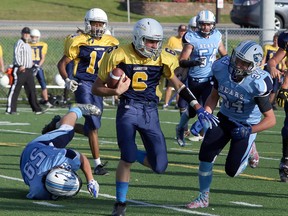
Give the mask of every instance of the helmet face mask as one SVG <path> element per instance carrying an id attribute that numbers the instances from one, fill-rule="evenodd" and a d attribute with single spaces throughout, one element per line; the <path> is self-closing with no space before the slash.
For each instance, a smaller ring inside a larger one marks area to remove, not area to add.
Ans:
<path id="1" fill-rule="evenodd" d="M 41 34 L 39 30 L 37 29 L 32 29 L 30 35 L 31 39 L 31 43 L 36 43 L 40 41 Z"/>
<path id="2" fill-rule="evenodd" d="M 263 51 L 262 47 L 255 42 L 253 41 L 243 41 L 233 50 L 230 61 L 229 69 L 231 73 L 232 77 L 233 80 L 237 82 L 241 81 L 244 78 L 249 75 L 258 67 L 259 67 L 262 61 L 263 55 Z"/>
<path id="3" fill-rule="evenodd" d="M 163 33 L 163 29 L 159 22 L 153 19 L 149 18 L 145 18 L 140 20 L 135 24 L 133 31 L 133 43 L 135 47 L 135 48 L 139 53 L 145 57 L 154 59 L 155 60 L 160 56 L 162 49 Z M 156 48 L 148 46 L 147 47 L 147 43 L 154 41 L 157 41 L 157 45 Z"/>
<path id="4" fill-rule="evenodd" d="M 211 11 L 207 10 L 204 10 L 199 12 L 196 19 L 197 27 L 198 31 L 204 36 L 208 36 L 212 34 L 215 28 L 216 22 L 215 16 L 214 15 Z M 208 32 L 207 30 L 208 28 Z M 207 26 L 209 27 L 206 27 Z"/>
<path id="5" fill-rule="evenodd" d="M 108 24 L 108 18 L 106 13 L 101 9 L 97 8 L 93 8 L 88 11 L 87 12 L 85 16 L 84 22 L 85 26 L 85 33 L 89 34 L 92 37 L 97 38 L 101 38 L 105 32 Z M 91 23 L 91 22 L 95 22 L 96 23 Z"/>
<path id="6" fill-rule="evenodd" d="M 51 170 L 50 170 L 45 179 L 45 186 L 48 192 L 55 196 L 63 196 L 68 197 L 76 195 L 79 191 L 82 185 L 82 182 L 80 178 L 74 171 L 65 169 L 63 168 L 58 167 Z"/>

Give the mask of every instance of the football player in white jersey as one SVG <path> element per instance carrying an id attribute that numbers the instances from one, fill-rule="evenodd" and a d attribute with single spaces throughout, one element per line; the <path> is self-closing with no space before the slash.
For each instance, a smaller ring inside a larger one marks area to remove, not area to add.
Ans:
<path id="1" fill-rule="evenodd" d="M 226 56 L 218 60 L 213 64 L 212 69 L 214 85 L 212 91 L 205 104 L 205 109 L 210 112 L 214 110 L 220 97 L 223 99 L 220 109 L 217 115 L 220 121 L 219 126 L 207 130 L 199 152 L 199 158 L 200 162 L 199 167 L 198 176 L 200 187 L 200 194 L 195 200 L 185 206 L 190 209 L 208 207 L 209 203 L 209 193 L 212 180 L 213 166 L 215 160 L 222 150 L 230 140 L 230 145 L 227 156 L 225 166 L 225 171 L 228 176 L 233 177 L 237 176 L 244 171 L 247 166 L 249 155 L 256 137 L 257 133 L 272 127 L 276 124 L 276 119 L 270 102 L 269 101 L 269 96 L 273 86 L 270 74 L 259 67 L 261 63 L 263 55 L 262 47 L 253 41 L 242 41 L 234 50 L 231 57 Z"/>
<path id="2" fill-rule="evenodd" d="M 211 67 L 216 58 L 216 54 L 219 52 L 222 57 L 227 54 L 226 50 L 222 42 L 222 35 L 215 27 L 215 16 L 210 10 L 204 10 L 199 12 L 196 19 L 197 27 L 197 31 L 189 31 L 184 35 L 182 39 L 184 46 L 179 58 L 179 63 L 181 67 L 185 68 L 189 68 L 188 75 L 188 86 L 190 90 L 201 104 L 204 104 L 207 98 L 211 91 L 212 87 L 212 76 Z M 180 122 L 176 128 L 176 133 L 177 141 L 180 146 L 185 146 L 184 133 L 184 129 L 190 118 L 193 118 L 197 115 L 193 109 L 189 108 L 181 116 Z"/>

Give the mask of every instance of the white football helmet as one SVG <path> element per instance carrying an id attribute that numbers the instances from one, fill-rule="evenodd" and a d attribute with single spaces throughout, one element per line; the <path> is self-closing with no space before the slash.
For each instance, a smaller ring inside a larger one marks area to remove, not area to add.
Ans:
<path id="1" fill-rule="evenodd" d="M 149 18 L 144 18 L 140 20 L 134 25 L 133 34 L 133 43 L 137 51 L 144 56 L 149 58 L 153 58 L 153 61 L 157 59 L 161 53 L 162 49 L 163 33 L 163 29 L 159 22 L 153 19 Z M 152 48 L 150 48 L 145 45 L 145 39 L 158 41 L 156 49 Z"/>
<path id="2" fill-rule="evenodd" d="M 195 31 L 195 30 L 197 27 L 197 21 L 196 23 L 197 16 L 192 17 L 189 21 L 188 26 L 188 31 Z"/>
<path id="3" fill-rule="evenodd" d="M 80 178 L 75 172 L 71 170 L 67 170 L 59 167 L 55 168 L 53 168 L 47 175 L 45 181 L 45 186 L 48 192 L 49 192 L 53 195 L 58 196 L 64 196 L 68 197 L 76 195 L 79 191 L 82 185 L 82 182 Z"/>
<path id="4" fill-rule="evenodd" d="M 9 77 L 5 74 L 2 75 L 1 73 L 0 78 L 0 86 L 5 87 L 7 87 L 9 84 Z"/>
<path id="5" fill-rule="evenodd" d="M 37 29 L 32 29 L 30 33 L 31 41 L 32 43 L 36 43 L 40 41 L 41 34 L 39 30 Z M 32 37 L 36 37 L 37 38 L 32 38 Z"/>
<path id="6" fill-rule="evenodd" d="M 108 19 L 107 14 L 101 9 L 97 8 L 93 8 L 86 12 L 84 23 L 85 25 L 85 32 L 91 35 L 92 37 L 101 38 L 104 33 L 105 33 L 108 23 Z M 89 23 L 92 21 L 101 22 L 103 23 L 103 27 L 94 27 Z"/>
<path id="7" fill-rule="evenodd" d="M 198 30 L 205 36 L 212 34 L 215 28 L 216 20 L 214 15 L 211 11 L 207 10 L 203 10 L 198 13 L 196 20 Z M 203 31 L 202 28 L 201 29 L 203 23 L 208 24 L 210 24 L 210 30 L 208 31 Z"/>
<path id="8" fill-rule="evenodd" d="M 240 81 L 246 76 L 252 73 L 256 68 L 260 66 L 262 61 L 263 55 L 263 50 L 261 46 L 255 42 L 253 41 L 247 40 L 242 42 L 233 50 L 230 61 L 230 68 L 232 76 L 232 79 L 236 81 Z M 240 68 L 239 64 L 239 60 L 240 60 L 245 64 L 247 65 L 247 69 L 244 69 Z"/>

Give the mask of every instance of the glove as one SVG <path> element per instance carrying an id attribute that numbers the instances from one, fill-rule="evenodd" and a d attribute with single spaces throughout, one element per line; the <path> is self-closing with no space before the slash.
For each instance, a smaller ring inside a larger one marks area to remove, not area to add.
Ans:
<path id="1" fill-rule="evenodd" d="M 214 115 L 208 112 L 202 107 L 200 109 L 196 110 L 196 111 L 198 118 L 199 121 L 203 127 L 203 128 L 205 132 L 208 128 L 212 129 L 213 125 L 217 127 L 219 122 L 218 117 L 217 117 Z"/>
<path id="2" fill-rule="evenodd" d="M 78 86 L 78 82 L 74 80 L 71 80 L 68 78 L 65 79 L 65 84 L 66 88 L 72 91 L 73 92 L 75 92 L 77 90 Z"/>
<path id="3" fill-rule="evenodd" d="M 92 196 L 96 198 L 98 197 L 99 193 L 99 186 L 98 182 L 93 179 L 89 181 L 87 185 L 87 189 L 91 195 Z"/>
<path id="4" fill-rule="evenodd" d="M 39 65 L 35 64 L 32 66 L 33 77 L 34 76 L 36 76 L 39 70 L 40 70 Z"/>
<path id="5" fill-rule="evenodd" d="M 287 102 L 288 94 L 288 89 L 281 89 L 278 94 L 277 97 L 277 102 L 280 107 L 284 107 L 286 100 Z"/>
<path id="6" fill-rule="evenodd" d="M 246 126 L 234 121 L 233 121 L 234 123 L 237 127 L 232 130 L 231 133 L 232 139 L 238 140 L 248 138 L 252 132 L 252 127 L 250 126 Z"/>

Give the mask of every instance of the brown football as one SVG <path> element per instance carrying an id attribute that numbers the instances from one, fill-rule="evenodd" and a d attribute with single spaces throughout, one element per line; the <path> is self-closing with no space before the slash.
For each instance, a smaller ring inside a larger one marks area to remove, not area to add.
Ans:
<path id="1" fill-rule="evenodd" d="M 116 68 L 112 70 L 109 75 L 107 81 L 107 87 L 110 88 L 116 88 L 119 81 L 121 77 L 124 72 L 123 70 L 119 68 Z"/>

